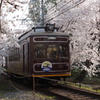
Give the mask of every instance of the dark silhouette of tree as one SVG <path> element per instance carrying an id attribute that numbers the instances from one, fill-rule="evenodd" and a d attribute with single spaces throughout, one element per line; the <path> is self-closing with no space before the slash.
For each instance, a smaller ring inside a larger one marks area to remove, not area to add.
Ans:
<path id="1" fill-rule="evenodd" d="M 82 83 L 87 74 L 87 71 L 86 70 L 82 70 L 80 74 L 78 75 L 74 81 L 75 82 Z"/>

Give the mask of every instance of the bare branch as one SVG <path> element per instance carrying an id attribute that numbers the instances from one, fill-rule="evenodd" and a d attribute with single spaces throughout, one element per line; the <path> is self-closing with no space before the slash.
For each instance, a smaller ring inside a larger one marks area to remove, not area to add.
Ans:
<path id="1" fill-rule="evenodd" d="M 64 33 L 66 31 L 71 23 L 73 23 L 73 17 L 68 23 L 66 27 L 63 31 Z"/>
<path id="2" fill-rule="evenodd" d="M 18 9 L 16 8 L 20 6 L 18 5 L 17 5 L 13 3 L 12 3 L 7 0 L 7 4 L 8 3 L 14 7 L 16 9 Z"/>
<path id="3" fill-rule="evenodd" d="M 0 11 L 1 13 L 1 8 L 3 0 L 1 0 L 0 7 Z"/>
<path id="4" fill-rule="evenodd" d="M 3 0 L 1 0 L 0 7 L 0 17 L 1 15 L 1 9 Z M 1 18 L 0 20 L 0 32 L 1 30 Z"/>

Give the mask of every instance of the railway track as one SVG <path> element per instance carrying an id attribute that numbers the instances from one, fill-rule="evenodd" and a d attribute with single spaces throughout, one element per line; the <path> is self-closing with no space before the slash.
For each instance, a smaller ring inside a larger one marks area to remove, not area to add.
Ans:
<path id="1" fill-rule="evenodd" d="M 75 87 L 67 85 L 60 85 L 60 84 L 55 86 L 51 86 L 45 85 L 40 87 L 39 90 L 40 91 L 43 93 L 45 93 L 45 94 L 54 96 L 58 99 L 56 100 L 100 100 L 100 94 L 96 92 L 93 92 L 88 90 Z"/>
<path id="2" fill-rule="evenodd" d="M 100 100 L 100 94 L 95 92 L 93 92 L 83 89 L 74 87 L 67 85 L 60 85 L 60 84 L 55 86 L 49 85 L 48 84 L 44 85 L 43 84 L 39 87 L 37 87 L 36 92 L 38 92 L 38 91 L 44 94 L 50 95 L 51 96 L 55 96 L 57 100 Z"/>
<path id="3" fill-rule="evenodd" d="M 41 88 L 42 92 L 43 92 L 47 94 L 48 96 L 48 94 L 53 96 L 57 97 L 57 100 L 62 100 L 60 99 L 65 100 L 100 100 L 100 94 L 96 93 L 81 89 L 73 87 L 65 86 L 59 86 L 61 85 L 54 87 L 48 87 L 50 88 L 45 87 L 44 86 L 42 90 Z"/>

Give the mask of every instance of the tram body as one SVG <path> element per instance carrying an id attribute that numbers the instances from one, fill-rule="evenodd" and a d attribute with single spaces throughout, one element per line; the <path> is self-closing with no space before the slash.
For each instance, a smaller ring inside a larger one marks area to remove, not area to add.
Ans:
<path id="1" fill-rule="evenodd" d="M 20 47 L 18 48 L 13 48 L 9 50 L 9 54 L 7 60 L 7 72 L 10 73 L 17 75 L 19 75 L 27 77 L 62 77 L 70 76 L 71 75 L 70 70 L 70 59 L 69 42 L 69 35 L 68 37 L 65 33 L 59 32 L 51 32 L 53 31 L 48 32 L 43 28 L 37 31 L 38 28 L 35 29 L 31 31 L 24 34 L 19 37 L 19 42 L 18 40 Z"/>

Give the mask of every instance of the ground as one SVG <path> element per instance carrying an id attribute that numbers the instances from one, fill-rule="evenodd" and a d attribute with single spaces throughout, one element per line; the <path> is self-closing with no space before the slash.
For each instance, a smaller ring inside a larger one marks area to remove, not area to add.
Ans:
<path id="1" fill-rule="evenodd" d="M 34 100 L 34 96 L 33 91 L 28 90 L 26 91 L 22 89 L 22 90 L 19 89 L 18 91 L 18 88 L 14 87 L 14 86 L 9 78 L 4 77 L 1 73 L 0 75 L 0 100 Z"/>
<path id="2" fill-rule="evenodd" d="M 17 84 L 13 81 L 10 79 L 6 77 L 4 77 L 4 76 L 1 72 L 0 77 L 0 100 L 53 100 L 53 98 L 45 96 L 42 95 L 38 93 L 34 93 L 32 89 L 25 88 L 25 86 L 22 86 L 21 84 L 21 86 Z"/>

